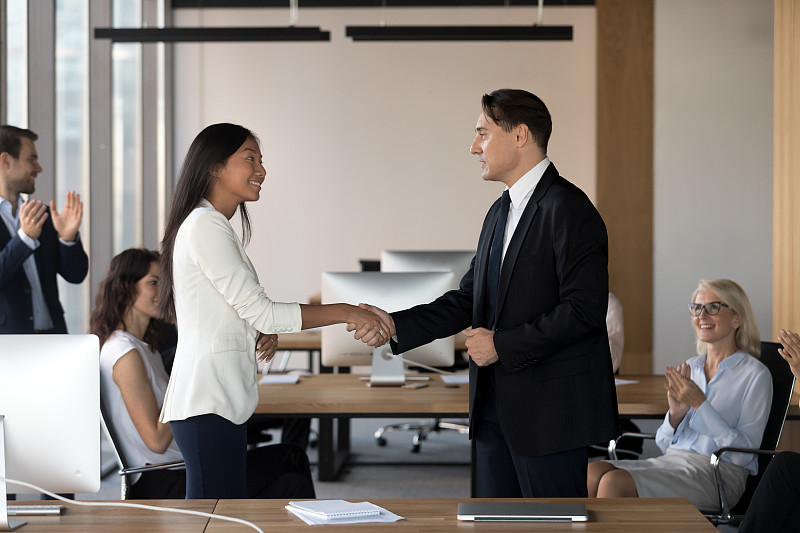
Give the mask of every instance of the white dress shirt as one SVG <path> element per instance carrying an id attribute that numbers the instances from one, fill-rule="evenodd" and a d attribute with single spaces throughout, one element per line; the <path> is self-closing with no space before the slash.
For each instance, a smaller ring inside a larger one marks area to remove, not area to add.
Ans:
<path id="1" fill-rule="evenodd" d="M 772 379 L 768 368 L 757 359 L 740 350 L 722 360 L 714 377 L 707 382 L 704 370 L 706 355 L 699 355 L 688 360 L 691 370 L 691 378 L 705 394 L 706 399 L 698 410 L 691 408 L 677 428 L 673 430 L 667 414 L 656 435 L 656 443 L 663 452 L 668 448 L 693 452 L 710 457 L 717 448 L 728 446 L 759 448 L 762 439 L 772 400 Z M 747 469 L 753 475 L 757 473 L 757 457 L 751 454 L 725 453 L 723 459 Z"/>
<path id="2" fill-rule="evenodd" d="M 525 174 L 509 189 L 510 202 L 509 212 L 505 232 L 502 257 L 504 257 L 517 226 L 535 188 L 550 163 L 549 158 L 545 157 L 543 160 Z"/>

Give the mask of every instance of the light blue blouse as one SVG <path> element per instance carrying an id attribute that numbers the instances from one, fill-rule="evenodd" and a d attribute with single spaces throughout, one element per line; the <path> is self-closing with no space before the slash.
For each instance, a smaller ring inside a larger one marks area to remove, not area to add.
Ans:
<path id="1" fill-rule="evenodd" d="M 716 449 L 727 446 L 758 448 L 761 443 L 772 400 L 772 381 L 770 372 L 764 364 L 747 353 L 739 351 L 721 361 L 716 374 L 710 381 L 706 381 L 704 369 L 706 355 L 699 355 L 688 360 L 691 370 L 691 378 L 705 394 L 706 399 L 698 410 L 691 407 L 675 431 L 670 425 L 668 412 L 656 435 L 656 443 L 663 452 L 668 448 L 693 452 L 710 457 Z M 748 469 L 751 474 L 757 474 L 757 459 L 755 455 L 738 453 L 725 453 L 722 459 Z"/>

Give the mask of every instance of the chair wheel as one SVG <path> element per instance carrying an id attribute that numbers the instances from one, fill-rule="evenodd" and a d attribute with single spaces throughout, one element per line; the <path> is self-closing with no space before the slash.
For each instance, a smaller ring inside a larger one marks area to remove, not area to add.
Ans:
<path id="1" fill-rule="evenodd" d="M 387 445 L 387 441 L 385 438 L 381 437 L 377 439 L 376 440 L 377 444 L 382 447 Z"/>
<path id="2" fill-rule="evenodd" d="M 414 453 L 419 453 L 420 451 L 420 445 L 418 444 L 414 444 L 412 447 L 411 452 Z"/>

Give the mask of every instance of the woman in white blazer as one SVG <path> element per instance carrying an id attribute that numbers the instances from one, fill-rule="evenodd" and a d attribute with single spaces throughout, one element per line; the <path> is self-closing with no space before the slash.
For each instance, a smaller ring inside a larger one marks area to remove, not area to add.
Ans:
<path id="1" fill-rule="evenodd" d="M 214 124 L 206 128 L 195 138 L 185 158 L 174 194 L 163 241 L 159 311 L 163 319 L 177 322 L 179 337 L 173 366 L 160 419 L 171 424 L 173 434 L 186 462 L 187 478 L 187 498 L 246 498 L 246 422 L 257 405 L 257 358 L 269 360 L 277 349 L 277 334 L 345 322 L 369 345 L 378 346 L 388 342 L 388 327 L 375 314 L 347 304 L 315 305 L 273 302 L 267 296 L 229 220 L 239 208 L 244 245 L 250 238 L 250 224 L 245 202 L 258 200 L 266 173 L 261 161 L 260 147 L 255 135 L 244 127 L 231 124 Z"/>

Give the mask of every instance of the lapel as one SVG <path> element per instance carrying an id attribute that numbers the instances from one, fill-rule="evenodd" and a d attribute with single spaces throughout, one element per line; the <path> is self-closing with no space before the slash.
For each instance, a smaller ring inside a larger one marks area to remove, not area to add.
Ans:
<path id="1" fill-rule="evenodd" d="M 485 309 L 486 272 L 490 250 L 492 237 L 499 213 L 500 199 L 498 198 L 490 209 L 482 229 L 477 248 L 476 253 L 475 265 L 473 275 L 473 293 L 475 297 L 473 304 L 473 326 L 476 327 L 484 322 L 483 314 Z"/>
<path id="2" fill-rule="evenodd" d="M 554 165 L 550 163 L 535 188 L 524 210 L 505 255 L 503 261 L 498 289 L 498 304 L 495 316 L 499 317 L 509 289 L 511 274 L 527 233 L 531 226 L 539 207 L 539 203 L 542 199 L 551 185 L 559 175 Z"/>

